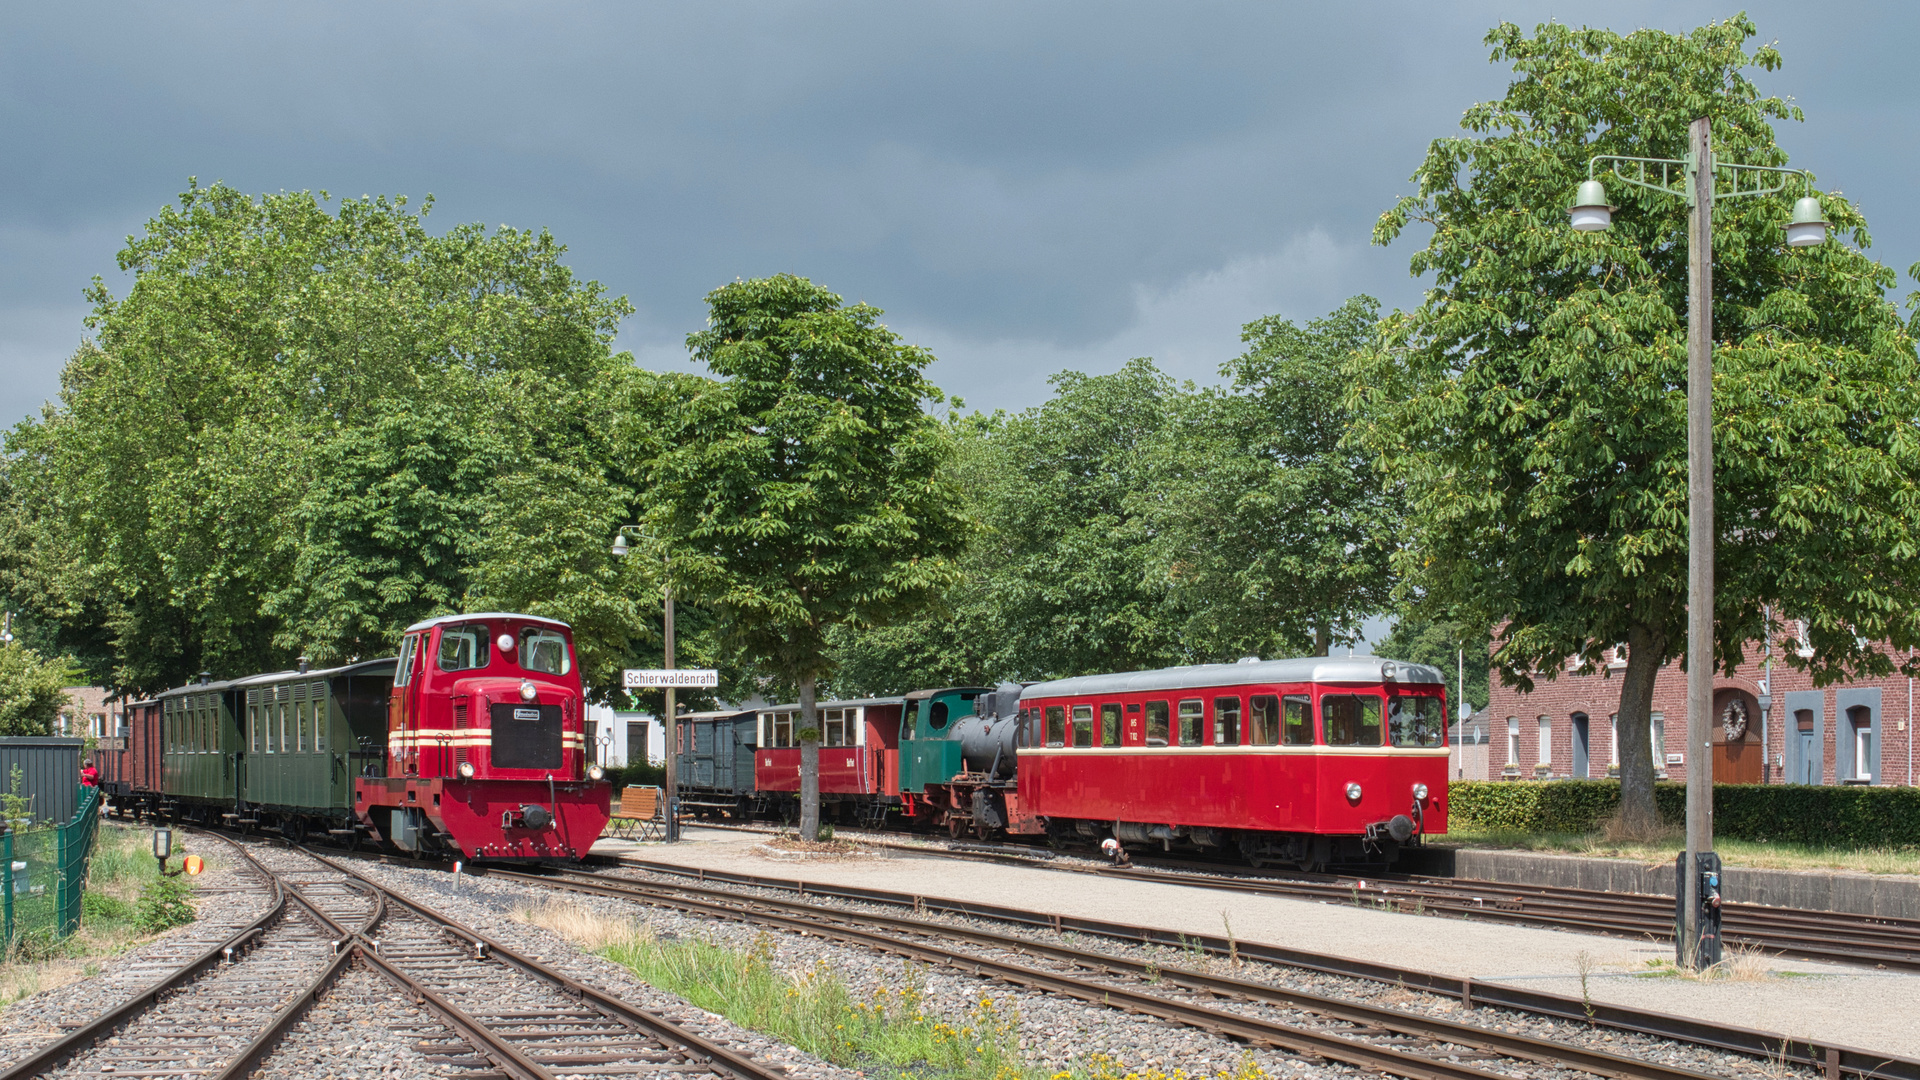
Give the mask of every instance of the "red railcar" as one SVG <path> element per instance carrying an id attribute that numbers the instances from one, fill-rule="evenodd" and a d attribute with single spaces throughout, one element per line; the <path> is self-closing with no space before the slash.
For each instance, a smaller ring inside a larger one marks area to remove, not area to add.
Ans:
<path id="1" fill-rule="evenodd" d="M 1445 831 L 1447 763 L 1444 676 L 1435 668 L 1367 657 L 1255 661 L 1056 680 L 1027 687 L 1019 698 L 1024 746 L 1018 749 L 1018 801 L 1021 818 L 1041 819 L 1048 830 L 1090 837 L 1111 834 L 1124 843 L 1238 849 L 1255 862 L 1313 866 L 1390 858 L 1398 845 L 1421 833 Z"/>
<path id="2" fill-rule="evenodd" d="M 355 809 L 363 825 L 405 850 L 436 850 L 492 859 L 576 859 L 586 854 L 609 820 L 610 788 L 586 753 L 582 688 L 568 625 L 554 620 L 510 612 L 452 615 L 417 623 L 405 631 L 388 712 L 384 775 L 355 778 Z"/>
<path id="3" fill-rule="evenodd" d="M 815 709 L 821 737 L 819 768 L 822 811 L 824 818 L 879 823 L 890 809 L 900 806 L 899 757 L 901 726 L 905 697 L 887 697 L 820 702 Z M 801 728 L 799 705 L 790 703 L 759 712 L 753 778 L 757 814 L 788 818 L 796 814 L 801 752 L 797 735 Z"/>
<path id="4" fill-rule="evenodd" d="M 162 746 L 160 735 L 162 708 L 157 698 L 125 702 L 120 709 L 118 730 L 111 736 L 101 738 L 92 758 L 100 771 L 100 785 L 110 811 L 121 814 L 143 815 L 157 809 L 161 791 Z"/>

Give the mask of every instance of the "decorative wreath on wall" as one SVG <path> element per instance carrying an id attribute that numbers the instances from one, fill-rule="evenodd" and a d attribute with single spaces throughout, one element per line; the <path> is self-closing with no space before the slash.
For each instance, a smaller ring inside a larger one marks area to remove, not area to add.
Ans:
<path id="1" fill-rule="evenodd" d="M 1749 721 L 1748 709 L 1742 699 L 1735 697 L 1730 699 L 1724 707 L 1720 717 L 1727 742 L 1733 742 L 1741 740 L 1747 732 Z"/>

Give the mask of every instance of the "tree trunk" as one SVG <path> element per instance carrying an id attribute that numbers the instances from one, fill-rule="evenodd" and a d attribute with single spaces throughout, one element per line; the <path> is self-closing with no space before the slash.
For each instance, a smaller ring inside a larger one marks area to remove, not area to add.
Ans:
<path id="1" fill-rule="evenodd" d="M 1316 624 L 1314 632 L 1314 651 L 1312 655 L 1321 657 L 1328 656 L 1330 649 L 1330 631 L 1327 622 L 1323 619 Z"/>
<path id="2" fill-rule="evenodd" d="M 800 679 L 800 728 L 803 736 L 801 740 L 800 789 L 800 812 L 799 835 L 803 840 L 814 841 L 818 839 L 820 819 L 819 766 L 819 732 L 817 722 L 815 679 L 810 675 Z"/>
<path id="3" fill-rule="evenodd" d="M 1656 679 L 1665 657 L 1665 640 L 1645 626 L 1635 626 L 1629 629 L 1627 664 L 1622 683 L 1616 732 L 1621 790 L 1618 824 L 1627 835 L 1650 836 L 1658 832 L 1660 823 L 1654 799 L 1654 782 L 1657 765 L 1651 743 L 1651 707 Z"/>

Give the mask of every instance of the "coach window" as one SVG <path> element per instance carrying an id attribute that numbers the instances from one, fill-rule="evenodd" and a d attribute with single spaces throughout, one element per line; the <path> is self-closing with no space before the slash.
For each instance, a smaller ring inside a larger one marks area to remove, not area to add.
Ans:
<path id="1" fill-rule="evenodd" d="M 1101 738 L 1100 745 L 1104 747 L 1116 747 L 1120 745 L 1122 708 L 1118 703 L 1109 703 L 1101 705 Z"/>
<path id="2" fill-rule="evenodd" d="M 489 629 L 486 624 L 467 624 L 443 628 L 440 639 L 437 662 L 439 670 L 446 672 L 483 668 L 490 664 L 490 644 Z"/>
<path id="3" fill-rule="evenodd" d="M 1443 743 L 1444 721 L 1440 697 L 1427 697 L 1395 696 L 1389 702 L 1388 731 L 1392 745 L 1399 747 L 1440 747 Z"/>
<path id="4" fill-rule="evenodd" d="M 773 746 L 781 748 L 787 748 L 793 745 L 792 735 L 794 714 L 784 712 L 774 714 Z"/>
<path id="5" fill-rule="evenodd" d="M 1240 726 L 1241 705 L 1239 697 L 1222 697 L 1214 699 L 1214 741 L 1216 745 L 1239 745 L 1241 741 Z"/>
<path id="6" fill-rule="evenodd" d="M 822 712 L 824 738 L 823 745 L 832 747 L 846 745 L 846 710 L 835 709 Z"/>
<path id="7" fill-rule="evenodd" d="M 1178 707 L 1179 729 L 1179 746 L 1202 746 L 1204 730 L 1204 707 L 1201 699 L 1187 699 L 1179 702 Z"/>
<path id="8" fill-rule="evenodd" d="M 1321 699 L 1321 710 L 1324 726 L 1326 744 L 1330 746 L 1378 746 L 1382 744 L 1381 698 L 1374 695 L 1327 695 Z"/>
<path id="9" fill-rule="evenodd" d="M 1093 709 L 1091 705 L 1078 705 L 1073 707 L 1073 745 L 1077 747 L 1091 747 L 1093 743 Z"/>
<path id="10" fill-rule="evenodd" d="M 1249 698 L 1249 716 L 1253 746 L 1272 746 L 1280 744 L 1280 700 L 1272 695 L 1255 695 Z"/>
<path id="11" fill-rule="evenodd" d="M 1291 694 L 1284 697 L 1285 731 L 1284 741 L 1286 745 L 1307 746 L 1314 745 L 1315 739 L 1311 700 L 1307 694 Z"/>
<path id="12" fill-rule="evenodd" d="M 285 753 L 293 752 L 293 736 L 294 732 L 293 705 L 289 703 L 283 703 L 278 706 L 280 721 L 280 752 Z"/>
<path id="13" fill-rule="evenodd" d="M 313 739 L 312 748 L 317 753 L 327 750 L 325 739 L 329 716 L 328 701 L 325 695 L 325 683 L 315 683 L 310 689 L 314 719 Z"/>
<path id="14" fill-rule="evenodd" d="M 1165 701 L 1150 701 L 1145 704 L 1145 741 L 1147 746 L 1167 746 L 1169 739 L 1170 717 L 1169 704 Z"/>
<path id="15" fill-rule="evenodd" d="M 1066 738 L 1065 709 L 1061 706 L 1047 706 L 1045 710 L 1047 732 L 1045 744 L 1049 747 L 1063 747 L 1067 745 Z"/>

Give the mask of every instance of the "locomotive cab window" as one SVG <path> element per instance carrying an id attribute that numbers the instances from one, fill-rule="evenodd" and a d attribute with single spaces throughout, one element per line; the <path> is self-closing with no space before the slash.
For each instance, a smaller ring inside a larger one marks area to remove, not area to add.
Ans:
<path id="1" fill-rule="evenodd" d="M 1284 704 L 1285 726 L 1285 745 L 1314 745 L 1314 730 L 1311 699 L 1305 694 L 1285 695 Z"/>
<path id="2" fill-rule="evenodd" d="M 1324 726 L 1326 744 L 1330 746 L 1382 746 L 1381 698 L 1374 695 L 1326 695 L 1321 700 L 1321 710 Z"/>
<path id="3" fill-rule="evenodd" d="M 1216 745 L 1241 745 L 1240 725 L 1241 706 L 1239 697 L 1220 697 L 1214 699 L 1214 741 Z"/>
<path id="4" fill-rule="evenodd" d="M 928 727 L 935 732 L 943 730 L 948 726 L 950 711 L 949 705 L 943 701 L 935 701 L 928 711 Z"/>
<path id="5" fill-rule="evenodd" d="M 1280 700 L 1274 695 L 1255 695 L 1249 698 L 1249 717 L 1253 746 L 1274 746 L 1280 744 Z"/>
<path id="6" fill-rule="evenodd" d="M 440 671 L 450 672 L 488 667 L 491 659 L 491 646 L 488 626 L 482 623 L 444 627 L 441 632 L 437 662 Z"/>
<path id="7" fill-rule="evenodd" d="M 396 669 L 395 686 L 397 687 L 409 685 L 412 677 L 416 652 L 421 634 L 408 634 L 403 639 Z"/>
<path id="8" fill-rule="evenodd" d="M 1116 747 L 1120 745 L 1121 720 L 1122 714 L 1121 706 L 1115 702 L 1101 705 L 1101 738 L 1100 745 L 1104 747 Z"/>
<path id="9" fill-rule="evenodd" d="M 1065 709 L 1061 706 L 1049 706 L 1045 708 L 1046 732 L 1046 747 L 1064 747 L 1066 743 Z"/>
<path id="10" fill-rule="evenodd" d="M 1392 745 L 1399 747 L 1416 747 L 1431 748 L 1443 745 L 1444 735 L 1444 713 L 1441 697 L 1428 697 L 1397 696 L 1390 699 L 1388 715 L 1388 732 Z"/>
<path id="11" fill-rule="evenodd" d="M 1089 705 L 1075 705 L 1073 709 L 1073 745 L 1079 747 L 1091 747 L 1093 743 L 1093 707 Z"/>
<path id="12" fill-rule="evenodd" d="M 1170 730 L 1170 714 L 1168 701 L 1150 701 L 1145 704 L 1145 714 L 1146 728 L 1145 739 L 1148 746 L 1168 746 Z"/>
<path id="13" fill-rule="evenodd" d="M 564 635 L 554 631 L 529 627 L 521 631 L 518 652 L 520 666 L 526 670 L 558 675 L 567 674 L 571 669 L 571 658 Z"/>
<path id="14" fill-rule="evenodd" d="M 1201 746 L 1203 741 L 1204 713 L 1203 702 L 1199 699 L 1181 700 L 1178 705 L 1179 733 L 1179 746 Z"/>

